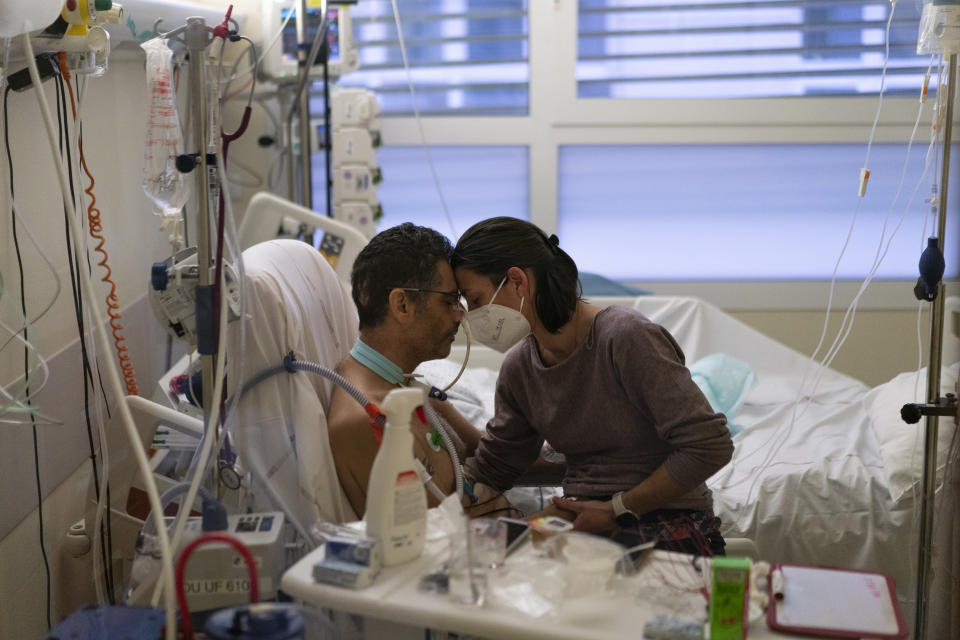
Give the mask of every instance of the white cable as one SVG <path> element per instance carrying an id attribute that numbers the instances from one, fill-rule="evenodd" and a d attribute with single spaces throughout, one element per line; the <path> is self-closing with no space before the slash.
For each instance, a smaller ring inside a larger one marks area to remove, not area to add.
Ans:
<path id="1" fill-rule="evenodd" d="M 858 305 L 887 254 L 894 238 L 900 229 L 915 196 L 926 177 L 927 164 L 924 171 L 905 206 L 897 225 L 884 246 L 884 238 L 889 217 L 900 196 L 908 167 L 910 153 L 923 112 L 923 107 L 921 103 L 909 141 L 897 189 L 888 209 L 883 223 L 880 241 L 872 266 L 846 311 L 835 339 L 814 375 L 811 390 L 806 396 L 804 406 L 797 414 L 797 408 L 801 401 L 798 397 L 793 406 L 790 421 L 785 433 L 770 450 L 760 467 L 765 468 L 789 439 L 797 419 L 803 416 L 812 403 L 817 389 L 824 373 L 830 366 L 852 330 Z M 747 495 L 749 500 L 760 474 L 756 474 Z"/>
<path id="2" fill-rule="evenodd" d="M 804 392 L 808 376 L 826 337 L 839 268 L 850 242 L 863 201 L 862 193 L 858 200 L 843 246 L 835 264 L 831 277 L 827 304 L 822 331 L 817 345 L 806 364 L 791 411 L 791 417 L 786 426 L 778 425 L 761 445 L 749 452 L 738 457 L 738 463 L 742 463 L 759 452 L 766 451 L 760 466 L 754 467 L 754 472 L 734 483 L 723 483 L 722 488 L 726 489 L 743 483 L 750 478 L 751 484 L 747 496 L 748 500 L 761 475 L 756 472 L 765 468 L 788 440 L 791 434 L 797 418 L 797 408 L 806 396 L 808 406 L 812 399 L 812 393 L 805 396 Z M 885 54 L 881 72 L 881 78 L 877 108 L 869 136 L 864 164 L 864 170 L 868 167 L 872 145 L 882 108 L 886 74 L 889 58 L 889 34 L 893 17 L 895 1 L 891 3 L 891 10 L 887 21 Z M 823 370 L 819 370 L 814 375 L 819 379 Z"/>
<path id="3" fill-rule="evenodd" d="M 94 385 L 94 421 L 96 425 L 99 447 L 100 468 L 96 469 L 95 460 L 91 461 L 92 471 L 100 471 L 96 482 L 100 492 L 97 498 L 97 507 L 94 515 L 92 540 L 94 584 L 98 603 L 105 606 L 109 601 L 109 597 L 104 588 L 106 578 L 103 568 L 104 562 L 112 563 L 112 557 L 104 557 L 104 550 L 101 546 L 101 528 L 106 507 L 107 486 L 109 481 L 109 456 L 102 394 L 96 394 Z M 87 84 L 87 75 L 80 75 L 78 79 L 76 106 L 75 132 L 73 154 L 76 164 L 75 166 L 82 212 L 87 209 L 84 197 L 86 193 L 80 176 L 82 168 L 79 150 L 79 140 L 82 123 Z M 89 359 L 92 373 L 96 374 L 92 381 L 102 380 L 99 362 L 95 350 L 96 342 L 92 334 L 90 311 L 86 309 L 86 326 L 89 333 L 88 349 L 91 355 Z M 85 221 L 89 222 L 87 216 L 81 215 L 81 222 Z"/>
<path id="4" fill-rule="evenodd" d="M 870 153 L 883 104 L 883 100 L 886 75 L 889 61 L 890 51 L 890 33 L 896 5 L 896 0 L 891 0 L 890 5 L 890 10 L 886 24 L 885 35 L 885 48 L 884 59 L 882 65 L 877 109 L 869 137 L 864 164 L 864 168 L 869 168 Z"/>
<path id="5" fill-rule="evenodd" d="M 23 39 L 28 67 L 56 169 L 67 213 L 71 238 L 76 253 L 80 254 L 84 246 L 82 234 L 70 196 L 68 180 L 65 169 L 58 155 L 56 136 L 52 117 L 35 60 L 30 35 L 25 33 Z M 146 454 L 140 441 L 132 415 L 125 399 L 125 393 L 115 361 L 111 358 L 107 370 L 109 383 L 117 402 L 125 429 L 142 477 L 151 507 L 158 519 L 163 517 L 163 511 L 160 505 L 159 496 Z M 163 577 L 167 586 L 166 609 L 166 640 L 176 640 L 177 630 L 173 567 L 173 558 L 168 537 L 165 531 L 158 531 L 161 550 Z M 93 312 L 97 334 L 105 351 L 110 352 L 110 343 L 104 328 L 105 322 L 97 304 L 92 300 L 90 306 Z M 87 269 L 80 269 L 81 280 L 92 297 L 93 285 Z"/>
<path id="6" fill-rule="evenodd" d="M 291 6 L 290 12 L 282 22 L 280 27 L 271 40 L 263 50 L 260 55 L 250 67 L 240 72 L 232 73 L 228 80 L 229 84 L 237 79 L 257 70 L 261 65 L 267 55 L 279 41 L 288 22 L 296 14 L 296 3 Z M 237 60 L 241 59 L 244 55 L 240 55 Z"/>
<path id="7" fill-rule="evenodd" d="M 809 372 L 809 365 L 815 360 L 824 341 L 826 336 L 835 288 L 838 269 L 848 247 L 857 216 L 862 205 L 863 198 L 860 196 L 848 234 L 832 274 L 827 307 L 822 332 L 816 348 L 811 356 L 806 370 L 802 379 L 796 403 L 800 401 L 806 377 Z M 877 108 L 868 139 L 864 163 L 864 168 L 868 170 L 872 146 L 882 109 L 885 84 L 885 79 L 889 58 L 889 38 L 890 28 L 894 13 L 895 3 L 891 3 L 891 8 L 886 25 L 885 52 L 884 60 L 882 64 L 881 77 Z"/>
<path id="8" fill-rule="evenodd" d="M 465 336 L 467 341 L 466 350 L 463 362 L 459 371 L 451 382 L 444 387 L 441 391 L 446 392 L 456 384 L 466 369 L 469 359 L 471 347 L 471 336 L 468 323 L 467 324 L 465 317 L 461 325 L 463 327 Z"/>
<path id="9" fill-rule="evenodd" d="M 19 215 L 15 201 L 11 197 L 11 205 L 12 213 L 20 223 L 22 228 L 53 275 L 55 284 L 55 290 L 50 300 L 41 311 L 33 318 L 29 320 L 30 324 L 36 323 L 49 312 L 61 292 L 61 281 L 54 264 L 35 237 L 23 217 Z M 6 347 L 13 338 L 11 335 L 0 347 L 0 353 Z M 25 318 L 24 322 L 28 322 Z"/>
<path id="10" fill-rule="evenodd" d="M 61 287 L 60 279 L 52 262 L 49 257 L 38 242 L 23 217 L 19 215 L 15 200 L 11 196 L 11 211 L 50 270 L 53 275 L 55 283 L 55 292 L 49 303 L 32 319 L 24 318 L 20 327 L 14 330 L 4 325 L 3 326 L 11 335 L 0 347 L 0 353 L 14 340 L 20 340 L 27 348 L 36 353 L 45 372 L 44 381 L 40 388 L 31 392 L 32 397 L 37 395 L 49 377 L 46 361 L 33 344 L 20 337 L 20 333 L 45 315 L 53 305 L 60 293 Z M 7 394 L 5 388 L 0 387 L 0 391 L 15 403 L 21 406 L 24 411 L 32 412 L 35 417 L 41 418 L 43 424 L 62 425 L 62 421 L 51 418 L 42 413 L 35 407 L 29 407 Z M 2 422 L 9 424 L 30 424 L 19 420 L 0 420 Z M 8 408 L 4 408 L 0 414 L 0 418 L 8 412 Z M 24 377 L 29 378 L 29 373 Z"/>
<path id="11" fill-rule="evenodd" d="M 421 145 L 427 159 L 433 181 L 436 187 L 440 201 L 454 238 L 460 237 L 458 233 L 448 206 L 439 180 L 431 153 L 427 143 L 422 121 L 417 104 L 416 95 L 407 55 L 398 7 L 396 0 L 391 0 L 401 55 L 411 97 L 415 120 L 417 124 Z"/>
<path id="12" fill-rule="evenodd" d="M 44 376 L 38 388 L 31 390 L 29 396 L 22 400 L 12 395 L 5 386 L 0 385 L 0 394 L 6 397 L 11 402 L 5 406 L 0 406 L 0 423 L 27 426 L 35 424 L 56 425 L 63 425 L 61 421 L 51 418 L 40 412 L 37 407 L 29 405 L 24 403 L 41 392 L 49 379 L 49 368 L 46 360 L 32 343 L 19 335 L 20 331 L 15 332 L 4 323 L 0 321 L 0 328 L 13 333 L 15 338 L 21 342 L 28 351 L 34 354 L 38 361 L 38 365 L 26 373 L 24 377 L 24 388 L 29 387 L 31 377 L 38 367 L 42 370 Z M 24 413 L 32 416 L 30 421 L 4 418 L 9 413 Z"/>
<path id="13" fill-rule="evenodd" d="M 911 133 L 897 189 L 885 216 L 880 239 L 873 265 L 847 310 L 841 323 L 841 327 L 836 338 L 822 361 L 823 368 L 818 371 L 814 379 L 812 389 L 808 397 L 807 408 L 812 400 L 824 372 L 830 366 L 852 330 L 855 314 L 861 298 L 864 294 L 886 256 L 892 242 L 902 225 L 913 201 L 926 176 L 929 165 L 928 160 L 925 166 L 924 171 L 905 206 L 903 212 L 885 245 L 883 244 L 887 225 L 890 215 L 900 196 L 909 164 L 909 158 L 925 105 L 921 104 Z M 929 68 L 933 66 L 933 57 Z"/>
<path id="14" fill-rule="evenodd" d="M 99 484 L 100 490 L 93 524 L 94 530 L 92 541 L 94 548 L 94 580 L 97 592 L 97 596 L 99 604 L 106 604 L 109 599 L 103 593 L 103 582 L 105 577 L 102 573 L 103 559 L 103 551 L 100 544 L 101 530 L 101 525 L 107 505 L 107 485 L 109 481 L 109 455 L 105 423 L 102 413 L 101 402 L 96 402 L 98 436 L 100 448 L 100 473 Z M 113 559 L 108 557 L 105 562 L 112 563 Z M 96 369 L 99 373 L 99 364 Z M 100 579 L 96 579 L 99 574 Z"/>
<path id="15" fill-rule="evenodd" d="M 91 385 L 95 415 L 94 419 L 101 448 L 100 454 L 102 466 L 98 480 L 99 492 L 93 526 L 94 530 L 91 544 L 94 545 L 93 567 L 95 590 L 99 604 L 108 604 L 109 596 L 104 589 L 103 555 L 100 547 L 101 525 L 106 505 L 108 474 L 109 469 L 104 414 L 101 394 L 96 394 L 96 383 L 101 380 L 100 369 L 92 323 L 95 321 L 91 314 L 90 305 L 84 307 L 84 320 L 86 332 L 80 336 L 88 352 L 88 362 L 91 369 Z M 89 216 L 82 213 L 87 211 L 86 191 L 82 180 L 83 172 L 80 151 L 80 136 L 83 119 L 82 113 L 86 92 L 86 77 L 84 76 L 83 85 L 77 87 L 76 110 L 72 128 L 69 127 L 70 120 L 65 113 L 65 120 L 69 133 L 68 144 L 72 143 L 70 156 L 74 164 L 75 188 L 79 203 L 79 220 L 86 239 L 90 235 Z M 79 256 L 75 256 L 80 269 L 92 269 L 88 246 L 85 244 L 84 260 Z M 112 562 L 112 558 L 106 558 L 107 562 Z M 113 357 L 108 352 L 105 357 Z M 94 297 L 95 293 L 91 292 L 90 296 Z"/>
<path id="16" fill-rule="evenodd" d="M 264 184 L 264 178 L 250 167 L 235 158 L 231 157 L 229 164 L 238 168 L 244 173 L 245 173 L 253 178 L 253 180 L 244 180 L 236 179 L 232 180 L 232 184 L 247 188 L 260 189 Z"/>

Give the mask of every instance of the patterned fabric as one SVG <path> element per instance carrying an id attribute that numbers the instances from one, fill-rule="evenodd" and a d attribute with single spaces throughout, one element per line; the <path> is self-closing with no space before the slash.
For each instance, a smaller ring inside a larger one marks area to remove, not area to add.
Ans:
<path id="1" fill-rule="evenodd" d="M 719 530 L 722 521 L 710 511 L 663 509 L 643 514 L 636 523 L 625 527 L 618 527 L 611 536 L 615 540 L 629 547 L 656 540 L 656 548 L 664 550 L 703 556 L 725 555 L 725 542 Z"/>

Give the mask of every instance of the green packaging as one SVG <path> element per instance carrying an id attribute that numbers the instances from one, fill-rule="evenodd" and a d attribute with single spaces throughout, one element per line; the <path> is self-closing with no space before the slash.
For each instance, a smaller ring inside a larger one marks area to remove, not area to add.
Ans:
<path id="1" fill-rule="evenodd" d="M 727 557 L 717 556 L 712 559 L 712 584 L 709 611 L 710 635 L 711 640 L 746 640 L 749 623 L 748 615 L 749 607 L 749 581 L 751 562 L 748 558 Z"/>

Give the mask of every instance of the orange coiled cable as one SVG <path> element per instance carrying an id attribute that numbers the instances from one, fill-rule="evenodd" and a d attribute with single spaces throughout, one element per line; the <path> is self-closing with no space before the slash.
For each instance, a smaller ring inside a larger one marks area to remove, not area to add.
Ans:
<path id="1" fill-rule="evenodd" d="M 104 247 L 106 240 L 102 233 L 103 227 L 100 210 L 95 206 L 96 198 L 93 192 L 95 181 L 86 163 L 83 151 L 82 136 L 78 134 L 78 145 L 81 165 L 91 184 L 84 190 L 90 199 L 87 211 L 89 235 L 99 242 L 94 250 L 102 255 L 102 260 L 97 264 L 107 272 L 100 281 L 110 284 L 110 291 L 105 300 L 110 325 L 127 392 L 130 395 L 139 395 L 139 390 L 135 376 L 135 371 L 127 345 L 125 336 L 121 333 L 123 329 L 122 316 L 119 310 L 119 298 L 116 292 L 117 287 L 112 278 L 112 271 L 108 263 L 108 254 Z M 58 55 L 60 69 L 69 91 L 72 113 L 75 123 L 77 118 L 76 103 L 65 53 L 61 51 Z"/>

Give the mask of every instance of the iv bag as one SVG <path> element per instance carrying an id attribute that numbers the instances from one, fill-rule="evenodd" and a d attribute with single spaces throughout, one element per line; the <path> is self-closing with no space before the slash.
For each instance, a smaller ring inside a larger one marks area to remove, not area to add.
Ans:
<path id="1" fill-rule="evenodd" d="M 945 56 L 960 53 L 960 0 L 924 0 L 919 28 L 917 50 L 917 54 L 941 54 Z"/>
<path id="2" fill-rule="evenodd" d="M 146 73 L 149 104 L 147 130 L 142 170 L 142 184 L 146 194 L 162 212 L 180 211 L 190 197 L 190 186 L 186 176 L 175 167 L 176 158 L 183 153 L 183 142 L 177 110 L 173 81 L 172 52 L 163 38 L 155 38 L 139 45 L 146 53 Z"/>

